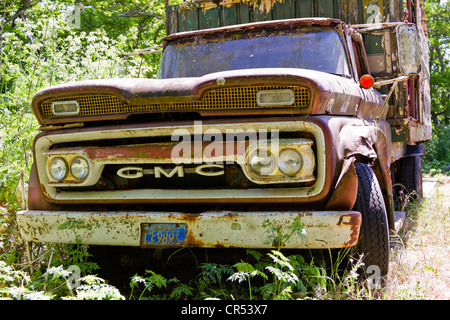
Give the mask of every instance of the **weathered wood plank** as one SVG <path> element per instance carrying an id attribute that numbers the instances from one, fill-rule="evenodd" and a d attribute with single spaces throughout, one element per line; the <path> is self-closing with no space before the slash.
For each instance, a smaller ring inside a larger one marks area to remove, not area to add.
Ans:
<path id="1" fill-rule="evenodd" d="M 227 0 L 218 4 L 205 0 L 182 3 L 178 5 L 171 5 L 166 8 L 167 34 L 177 32 L 211 28 L 230 25 L 261 21 L 310 17 L 324 17 L 337 18 L 350 24 L 403 21 L 403 0 Z"/>

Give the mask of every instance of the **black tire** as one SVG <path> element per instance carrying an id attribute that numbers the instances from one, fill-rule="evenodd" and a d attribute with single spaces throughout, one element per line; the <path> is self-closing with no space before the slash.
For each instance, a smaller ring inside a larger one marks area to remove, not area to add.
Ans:
<path id="1" fill-rule="evenodd" d="M 422 183 L 422 177 L 421 156 L 408 156 L 410 157 L 405 157 L 399 160 L 400 169 L 398 173 L 399 174 L 398 181 L 401 184 L 405 187 L 407 193 L 411 195 L 416 199 L 421 200 L 423 196 Z"/>
<path id="2" fill-rule="evenodd" d="M 386 208 L 381 190 L 377 179 L 373 171 L 368 165 L 361 163 L 356 163 L 355 166 L 358 179 L 358 192 L 354 210 L 360 212 L 362 216 L 362 221 L 358 245 L 358 254 L 363 255 L 364 269 L 379 273 L 379 276 L 387 276 L 389 268 L 389 230 L 387 218 Z"/>

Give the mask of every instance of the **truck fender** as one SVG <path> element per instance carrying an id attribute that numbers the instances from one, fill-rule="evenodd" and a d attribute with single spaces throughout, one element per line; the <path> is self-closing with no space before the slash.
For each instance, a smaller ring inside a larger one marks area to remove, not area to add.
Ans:
<path id="1" fill-rule="evenodd" d="M 28 193 L 28 210 L 56 210 L 55 206 L 48 202 L 44 200 L 45 197 L 42 190 L 41 186 L 40 186 L 36 168 L 35 169 L 36 164 L 34 162 L 31 167 L 29 178 Z"/>
<path id="2" fill-rule="evenodd" d="M 337 148 L 338 158 L 342 160 L 345 164 L 346 159 L 354 158 L 358 161 L 366 161 L 370 163 L 376 175 L 384 197 L 390 227 L 394 227 L 394 209 L 391 174 L 390 176 L 389 142 L 384 132 L 380 127 L 373 125 L 355 125 L 353 122 L 340 127 L 339 136 L 339 140 L 337 144 Z M 344 164 L 342 169 L 345 169 Z"/>
<path id="3" fill-rule="evenodd" d="M 336 184 L 335 188 L 329 200 L 328 200 L 325 210 L 351 210 L 355 203 L 357 195 L 358 183 L 355 167 L 354 162 L 355 164 L 356 158 L 351 156 L 349 159 L 344 159 L 341 172 Z"/>

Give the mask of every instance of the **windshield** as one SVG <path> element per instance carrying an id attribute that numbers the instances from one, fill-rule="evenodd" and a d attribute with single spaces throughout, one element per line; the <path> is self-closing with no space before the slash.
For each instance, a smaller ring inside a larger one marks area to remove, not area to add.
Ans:
<path id="1" fill-rule="evenodd" d="M 334 29 L 315 28 L 293 30 L 263 31 L 241 34 L 228 34 L 220 37 L 209 38 L 200 36 L 169 43 L 163 51 L 158 78 L 197 77 L 215 72 L 232 70 L 258 68 L 299 68 L 310 69 L 349 77 L 350 73 L 341 38 Z"/>

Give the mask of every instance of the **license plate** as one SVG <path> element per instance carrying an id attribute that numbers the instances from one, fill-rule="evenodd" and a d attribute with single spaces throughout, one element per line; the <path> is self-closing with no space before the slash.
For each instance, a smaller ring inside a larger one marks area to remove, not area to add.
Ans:
<path id="1" fill-rule="evenodd" d="M 186 236 L 186 232 L 187 228 L 186 224 L 157 223 L 142 223 L 141 226 L 141 247 L 177 247 L 181 246 Z"/>

